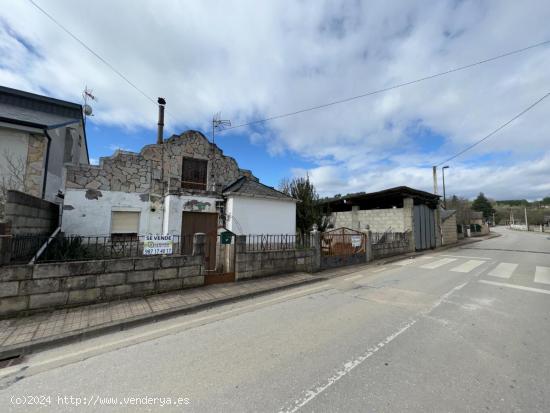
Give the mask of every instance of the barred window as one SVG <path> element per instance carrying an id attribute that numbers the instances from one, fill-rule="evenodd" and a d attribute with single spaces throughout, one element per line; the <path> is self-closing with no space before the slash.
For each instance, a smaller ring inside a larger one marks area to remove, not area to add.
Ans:
<path id="1" fill-rule="evenodd" d="M 207 169 L 208 161 L 199 159 L 189 158 L 183 158 L 182 169 L 182 188 L 193 189 L 206 190 L 207 178 Z"/>

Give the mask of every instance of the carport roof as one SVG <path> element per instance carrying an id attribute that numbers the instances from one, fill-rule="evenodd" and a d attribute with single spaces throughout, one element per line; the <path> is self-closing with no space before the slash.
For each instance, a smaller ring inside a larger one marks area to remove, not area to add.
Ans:
<path id="1" fill-rule="evenodd" d="M 402 208 L 403 198 L 413 198 L 416 204 L 426 204 L 434 207 L 438 205 L 440 196 L 424 191 L 404 186 L 400 186 L 375 192 L 367 193 L 359 193 L 338 197 L 327 198 L 319 201 L 321 205 L 331 208 L 335 210 L 339 209 L 343 206 L 360 205 L 370 204 L 373 208 L 388 208 L 394 206 Z"/>

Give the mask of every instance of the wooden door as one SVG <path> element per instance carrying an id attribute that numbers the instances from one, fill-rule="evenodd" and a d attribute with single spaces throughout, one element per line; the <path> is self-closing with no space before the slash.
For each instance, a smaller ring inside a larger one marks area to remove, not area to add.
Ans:
<path id="1" fill-rule="evenodd" d="M 216 266 L 216 254 L 218 213 L 191 212 L 183 212 L 182 219 L 182 238 L 184 242 L 182 250 L 183 254 L 188 255 L 192 254 L 192 242 L 188 242 L 188 240 L 192 240 L 192 235 L 196 233 L 206 233 L 205 256 L 205 263 L 209 271 L 215 270 Z"/>

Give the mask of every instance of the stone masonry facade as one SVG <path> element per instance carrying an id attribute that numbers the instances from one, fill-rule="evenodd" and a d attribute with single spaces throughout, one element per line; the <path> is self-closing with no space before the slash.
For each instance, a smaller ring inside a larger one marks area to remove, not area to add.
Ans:
<path id="1" fill-rule="evenodd" d="M 223 155 L 222 151 L 216 145 L 212 145 L 202 133 L 195 131 L 188 131 L 179 135 L 175 135 L 165 140 L 163 144 L 155 144 L 147 145 L 138 153 L 117 150 L 113 156 L 101 158 L 99 166 L 91 165 L 68 166 L 66 176 L 66 189 L 85 189 L 101 191 L 116 191 L 157 195 L 163 195 L 168 192 L 174 194 L 195 194 L 199 192 L 220 192 L 223 188 L 242 176 L 252 176 L 250 171 L 240 169 L 234 158 Z M 206 191 L 182 189 L 181 182 L 183 159 L 185 157 L 208 160 L 208 179 Z"/>

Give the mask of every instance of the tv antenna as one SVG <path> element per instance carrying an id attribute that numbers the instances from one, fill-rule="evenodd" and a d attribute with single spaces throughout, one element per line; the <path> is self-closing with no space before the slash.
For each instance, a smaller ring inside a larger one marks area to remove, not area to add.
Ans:
<path id="1" fill-rule="evenodd" d="M 214 115 L 212 119 L 212 143 L 215 144 L 215 133 L 216 131 L 220 131 L 226 128 L 231 126 L 231 121 L 229 120 L 222 120 L 221 117 L 221 113 L 219 112 L 215 114 Z"/>
<path id="2" fill-rule="evenodd" d="M 213 191 L 216 191 L 215 174 L 214 170 L 215 156 L 215 135 L 216 131 L 220 131 L 227 127 L 231 126 L 231 120 L 222 120 L 220 111 L 213 116 L 212 121 L 212 149 L 211 156 L 212 164 L 210 170 L 211 186 Z"/>
<path id="3" fill-rule="evenodd" d="M 93 91 L 86 86 L 83 92 L 82 93 L 83 100 L 84 102 L 83 106 L 84 118 L 84 122 L 86 122 L 86 118 L 89 116 L 93 116 L 93 110 L 92 106 L 87 103 L 91 100 L 93 101 L 97 101 L 96 95 L 93 95 Z"/>

